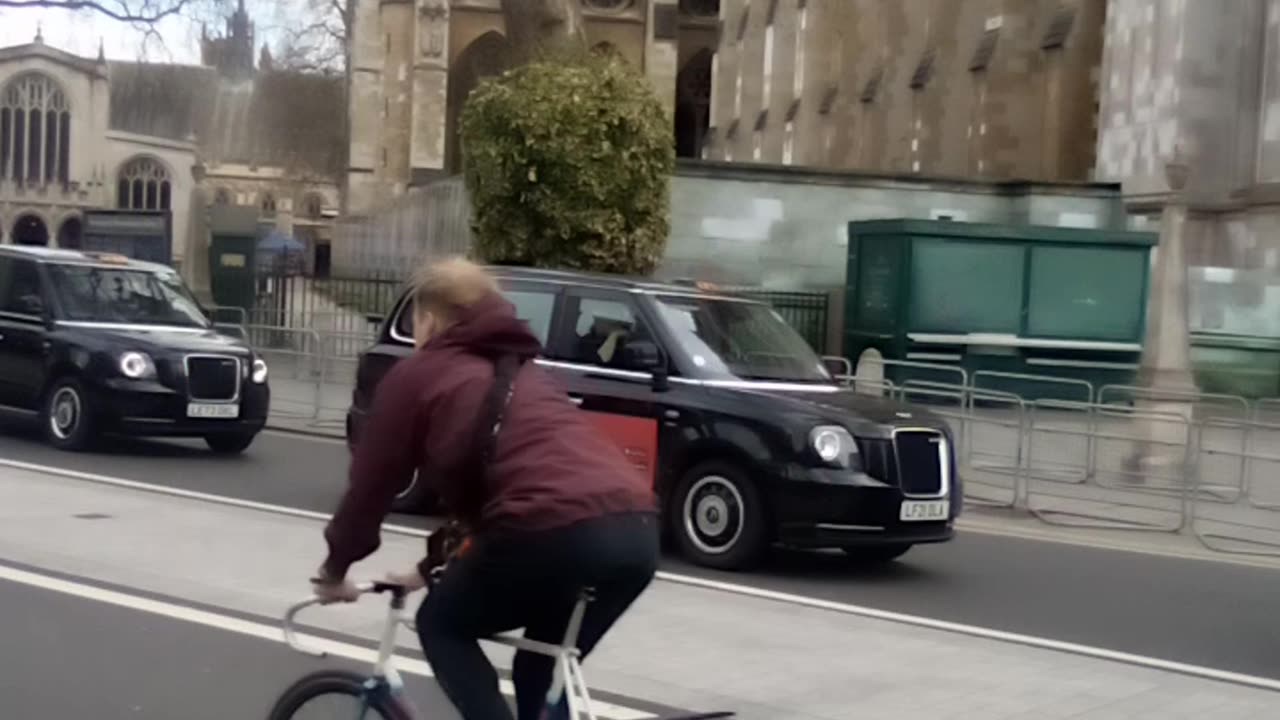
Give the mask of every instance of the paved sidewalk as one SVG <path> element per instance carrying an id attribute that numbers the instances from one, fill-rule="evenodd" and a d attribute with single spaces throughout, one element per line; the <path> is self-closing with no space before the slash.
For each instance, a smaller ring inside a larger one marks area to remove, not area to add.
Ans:
<path id="1" fill-rule="evenodd" d="M 921 719 L 990 720 L 1073 718 L 1084 720 L 1211 718 L 1221 720 L 1274 717 L 1278 693 L 1090 658 L 661 580 L 648 592 L 587 664 L 592 686 L 681 708 L 735 710 L 747 720 Z M 323 555 L 319 521 L 9 469 L 0 469 L 0 562 L 18 563 L 261 616 L 274 617 L 306 591 L 305 580 Z M 371 604 L 325 610 L 313 617 L 330 628 L 370 638 L 380 623 L 379 607 Z M 421 539 L 387 534 L 383 550 L 355 572 L 373 574 L 417 560 Z"/>

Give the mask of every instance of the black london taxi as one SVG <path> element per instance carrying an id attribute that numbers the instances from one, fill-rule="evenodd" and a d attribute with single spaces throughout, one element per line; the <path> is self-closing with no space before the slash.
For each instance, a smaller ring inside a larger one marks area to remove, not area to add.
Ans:
<path id="1" fill-rule="evenodd" d="M 102 434 L 203 438 L 216 454 L 238 454 L 248 448 L 266 423 L 270 398 L 266 363 L 238 340 L 217 333 L 174 269 L 110 254 L 9 246 L 0 247 L 0 413 L 38 421 L 49 443 L 64 450 L 89 449 Z"/>
<path id="2" fill-rule="evenodd" d="M 537 362 L 558 377 L 571 399 L 620 445 L 635 467 L 651 479 L 662 502 L 670 536 L 691 561 L 725 570 L 748 567 L 770 543 L 806 548 L 838 548 L 865 562 L 891 562 L 916 544 L 949 541 L 962 501 L 949 426 L 928 411 L 857 393 L 837 382 L 805 341 L 767 304 L 700 289 L 576 273 L 494 267 L 504 293 L 545 346 Z M 412 351 L 412 307 L 406 292 L 386 320 L 376 343 L 361 356 L 347 427 L 348 442 L 354 447 L 378 382 L 392 364 Z M 395 507 L 405 512 L 431 509 L 432 497 L 416 478 L 402 492 Z"/>

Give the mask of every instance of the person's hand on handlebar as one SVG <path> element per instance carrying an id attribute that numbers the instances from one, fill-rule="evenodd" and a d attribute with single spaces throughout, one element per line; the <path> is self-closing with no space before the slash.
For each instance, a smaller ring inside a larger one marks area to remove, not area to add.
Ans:
<path id="1" fill-rule="evenodd" d="M 322 567 L 316 577 L 312 578 L 312 584 L 313 592 L 322 604 L 347 603 L 354 602 L 360 598 L 361 591 L 354 582 L 345 578 L 339 579 L 333 578 Z"/>

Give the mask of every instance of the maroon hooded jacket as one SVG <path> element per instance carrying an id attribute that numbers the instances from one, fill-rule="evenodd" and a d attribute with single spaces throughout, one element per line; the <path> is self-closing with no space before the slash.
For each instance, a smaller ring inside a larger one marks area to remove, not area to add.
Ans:
<path id="1" fill-rule="evenodd" d="M 354 453 L 348 490 L 325 533 L 330 548 L 324 570 L 339 579 L 353 563 L 373 553 L 380 545 L 379 529 L 394 500 L 420 466 L 431 469 L 422 479 L 430 483 L 447 508 L 462 508 L 477 477 L 463 477 L 476 444 L 476 422 L 494 377 L 493 357 L 510 353 L 527 360 L 514 376 L 513 391 L 492 455 L 481 505 L 473 517 L 462 517 L 478 532 L 547 530 L 611 513 L 656 512 L 656 499 L 644 478 L 627 461 L 615 444 L 596 430 L 543 369 L 531 361 L 541 349 L 537 339 L 506 300 L 496 294 L 460 311 L 458 320 L 419 351 L 397 363 L 379 384 L 370 417 Z"/>

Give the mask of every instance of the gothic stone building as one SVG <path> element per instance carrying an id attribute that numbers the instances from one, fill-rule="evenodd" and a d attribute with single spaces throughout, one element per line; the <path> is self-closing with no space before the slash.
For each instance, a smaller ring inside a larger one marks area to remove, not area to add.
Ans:
<path id="1" fill-rule="evenodd" d="M 171 212 L 174 261 L 181 265 L 199 265 L 204 251 L 205 206 L 216 203 L 258 207 L 264 228 L 277 227 L 312 245 L 312 258 L 323 262 L 344 169 L 343 91 L 341 78 L 282 72 L 255 66 L 252 28 L 242 6 L 229 20 L 226 37 L 205 39 L 205 66 L 113 62 L 81 57 L 48 46 L 39 36 L 30 44 L 0 49 L 0 242 L 76 247 L 80 244 L 83 212 L 94 209 L 163 210 Z"/>
<path id="2" fill-rule="evenodd" d="M 1090 179 L 1094 164 L 1098 78 L 1106 0 L 722 0 L 722 29 L 716 51 L 710 140 L 702 154 L 708 159 L 906 174 L 1056 181 Z"/>
<path id="3" fill-rule="evenodd" d="M 461 159 L 456 130 L 464 100 L 483 77 L 499 73 L 509 65 L 504 19 L 499 0 L 357 0 L 352 65 L 350 164 L 348 169 L 349 209 L 356 213 L 369 212 L 406 189 L 459 171 Z M 647 75 L 675 117 L 675 137 L 682 154 L 695 155 L 708 125 L 712 54 L 715 46 L 720 0 L 573 0 L 582 3 L 587 40 L 594 47 L 617 52 Z"/>

